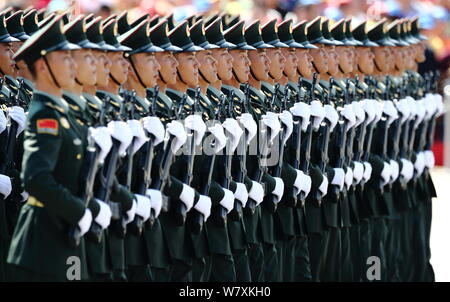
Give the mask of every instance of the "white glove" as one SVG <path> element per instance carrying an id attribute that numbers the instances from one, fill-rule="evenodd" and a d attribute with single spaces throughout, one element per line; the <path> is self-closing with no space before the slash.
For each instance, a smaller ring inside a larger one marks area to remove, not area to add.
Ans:
<path id="1" fill-rule="evenodd" d="M 338 186 L 340 190 L 342 190 L 344 186 L 345 180 L 345 176 L 346 174 L 342 168 L 334 168 L 334 176 L 332 180 L 331 184 L 334 185 Z"/>
<path id="2" fill-rule="evenodd" d="M 135 215 L 136 213 L 137 205 L 137 201 L 133 199 L 132 206 L 126 213 L 125 225 L 126 224 L 127 224 L 134 220 Z"/>
<path id="3" fill-rule="evenodd" d="M 149 197 L 143 195 L 137 194 L 135 194 L 135 195 L 137 202 L 136 215 L 139 215 L 145 223 L 145 221 L 150 217 L 151 209 L 151 202 Z"/>
<path id="4" fill-rule="evenodd" d="M 112 121 L 108 123 L 108 129 L 111 135 L 111 137 L 117 140 L 121 143 L 119 149 L 119 155 L 122 157 L 126 155 L 126 150 L 131 143 L 132 142 L 133 134 L 130 128 L 126 122 L 120 121 Z"/>
<path id="5" fill-rule="evenodd" d="M 380 101 L 375 100 L 371 100 L 374 108 L 375 110 L 375 121 L 373 122 L 377 123 L 380 120 L 382 116 L 384 103 Z"/>
<path id="6" fill-rule="evenodd" d="M 0 174 L 0 194 L 2 194 L 4 198 L 8 197 L 11 193 L 12 189 L 12 186 L 10 177 L 6 175 Z"/>
<path id="7" fill-rule="evenodd" d="M 414 174 L 414 167 L 411 161 L 410 161 L 406 159 L 401 159 L 402 163 L 402 169 L 400 173 L 404 179 L 408 182 L 410 180 L 411 180 Z"/>
<path id="8" fill-rule="evenodd" d="M 348 129 L 351 129 L 356 123 L 356 117 L 351 105 L 350 104 L 346 104 L 340 113 L 346 120 L 347 121 Z"/>
<path id="9" fill-rule="evenodd" d="M 153 135 L 154 139 L 153 144 L 155 146 L 162 142 L 164 139 L 165 132 L 163 123 L 161 121 L 158 117 L 154 116 L 147 116 L 142 119 L 142 123 L 143 127 L 149 134 Z"/>
<path id="10" fill-rule="evenodd" d="M 293 115 L 293 116 L 297 116 L 302 118 L 302 123 L 301 127 L 302 131 L 306 131 L 309 123 L 311 112 L 310 105 L 302 102 L 296 102 L 293 107 L 290 108 L 290 110 Z"/>
<path id="11" fill-rule="evenodd" d="M 428 150 L 424 151 L 425 162 L 425 166 L 429 169 L 432 169 L 435 165 L 435 159 L 434 154 L 431 150 Z"/>
<path id="12" fill-rule="evenodd" d="M 424 120 L 426 112 L 426 110 L 423 104 L 423 102 L 417 101 L 416 102 L 417 116 L 416 120 L 414 124 L 414 128 L 417 128 L 422 121 Z"/>
<path id="13" fill-rule="evenodd" d="M 253 181 L 252 182 L 252 186 L 249 192 L 249 198 L 250 198 L 255 201 L 258 206 L 263 200 L 264 196 L 264 190 L 261 184 L 257 182 Z"/>
<path id="14" fill-rule="evenodd" d="M 303 190 L 305 193 L 305 197 L 308 196 L 311 190 L 312 182 L 311 177 L 308 175 L 304 175 L 302 183 L 303 183 Z"/>
<path id="15" fill-rule="evenodd" d="M 283 146 L 289 138 L 292 133 L 293 129 L 293 117 L 291 113 L 289 111 L 285 110 L 283 112 L 279 114 L 279 118 L 281 122 L 284 126 L 284 130 L 285 134 L 282 144 L 283 142 Z"/>
<path id="16" fill-rule="evenodd" d="M 155 218 L 157 218 L 159 215 L 161 211 L 162 205 L 162 195 L 161 191 L 153 189 L 149 189 L 146 191 L 146 195 L 150 197 L 151 209 L 153 209 L 155 214 Z"/>
<path id="17" fill-rule="evenodd" d="M 247 144 L 251 143 L 250 142 L 256 134 L 257 132 L 257 124 L 255 120 L 253 118 L 251 114 L 247 113 L 242 113 L 241 116 L 237 117 L 237 119 L 247 132 Z"/>
<path id="18" fill-rule="evenodd" d="M 437 112 L 436 103 L 432 94 L 428 93 L 424 98 L 423 100 L 424 106 L 426 110 L 426 118 L 427 120 L 431 119 L 434 114 Z"/>
<path id="19" fill-rule="evenodd" d="M 417 175 L 421 175 L 422 174 L 425 167 L 425 158 L 423 152 L 418 152 L 416 156 L 416 160 L 414 163 L 414 167 L 417 172 Z"/>
<path id="20" fill-rule="evenodd" d="M 209 127 L 208 129 L 210 133 L 214 136 L 215 142 L 214 150 L 213 150 L 216 154 L 223 149 L 226 145 L 227 138 L 226 138 L 223 127 L 220 123 L 215 123 L 214 125 Z"/>
<path id="21" fill-rule="evenodd" d="M 358 126 L 364 122 L 365 118 L 365 112 L 360 103 L 355 101 L 351 103 L 352 108 L 356 118 L 356 122 L 355 126 Z"/>
<path id="22" fill-rule="evenodd" d="M 301 192 L 305 192 L 306 195 L 309 194 L 311 187 L 311 178 L 307 175 L 305 175 L 303 171 L 296 169 L 297 175 L 297 176 L 293 185 L 296 191 L 297 195 Z"/>
<path id="23" fill-rule="evenodd" d="M 349 167 L 348 166 L 346 171 L 345 178 L 345 184 L 347 189 L 349 189 L 353 182 L 353 170 Z"/>
<path id="24" fill-rule="evenodd" d="M 322 198 L 323 197 L 327 194 L 328 190 L 328 179 L 325 174 L 324 176 L 323 174 L 323 179 L 321 185 L 319 186 L 319 190 L 321 194 Z"/>
<path id="25" fill-rule="evenodd" d="M 249 194 L 246 187 L 244 183 L 241 183 L 237 182 L 236 185 L 236 190 L 234 194 L 235 199 L 236 199 L 241 202 L 243 208 L 244 206 L 245 208 L 249 195 Z"/>
<path id="26" fill-rule="evenodd" d="M 274 177 L 276 184 L 274 189 L 271 193 L 277 196 L 277 200 L 279 203 L 282 198 L 284 193 L 284 183 L 282 179 L 278 177 Z"/>
<path id="27" fill-rule="evenodd" d="M 396 181 L 399 175 L 399 166 L 397 161 L 391 159 L 390 161 L 391 177 L 391 181 L 392 183 Z"/>
<path id="28" fill-rule="evenodd" d="M 199 146 L 202 142 L 203 137 L 206 131 L 206 126 L 201 116 L 196 114 L 192 115 L 189 115 L 184 121 L 184 126 L 185 124 L 186 129 L 190 130 L 194 132 L 194 135 L 195 145 Z"/>
<path id="29" fill-rule="evenodd" d="M 21 202 L 23 203 L 27 201 L 29 197 L 29 193 L 25 191 L 24 191 L 20 193 L 21 197 L 22 197 Z"/>
<path id="30" fill-rule="evenodd" d="M 80 235 L 82 236 L 89 231 L 92 221 L 92 214 L 90 210 L 88 209 L 86 209 L 83 216 L 82 217 L 78 223 L 78 227 L 80 231 Z"/>
<path id="31" fill-rule="evenodd" d="M 444 112 L 444 107 L 443 102 L 442 95 L 438 94 L 434 94 L 434 96 L 436 107 L 436 113 L 437 117 L 442 115 Z"/>
<path id="32" fill-rule="evenodd" d="M 243 133 L 243 131 L 236 120 L 231 118 L 227 118 L 222 124 L 223 128 L 226 130 L 226 134 L 227 138 L 228 139 L 230 144 L 230 148 L 229 152 L 233 153 L 236 149 L 239 143 L 239 141 Z"/>
<path id="33" fill-rule="evenodd" d="M 375 114 L 375 109 L 373 106 L 373 101 L 369 99 L 365 99 L 361 101 L 361 105 L 366 114 L 367 123 L 369 124 L 373 121 L 374 121 L 376 113 Z"/>
<path id="34" fill-rule="evenodd" d="M 211 208 L 212 204 L 210 196 L 200 195 L 200 197 L 194 208 L 204 216 L 204 221 L 206 221 L 209 217 L 211 212 Z"/>
<path id="35" fill-rule="evenodd" d="M 325 114 L 325 118 L 329 121 L 330 125 L 330 131 L 331 133 L 337 124 L 339 119 L 339 115 L 334 107 L 328 104 L 324 105 Z"/>
<path id="36" fill-rule="evenodd" d="M 361 181 L 363 177 L 364 171 L 364 166 L 361 162 L 355 161 L 354 160 L 353 175 L 353 179 L 355 184 L 359 184 Z"/>
<path id="37" fill-rule="evenodd" d="M 105 161 L 104 160 L 108 154 L 112 146 L 112 142 L 111 135 L 107 127 L 102 126 L 95 128 L 91 127 L 89 128 L 89 132 L 91 137 L 98 146 L 100 148 L 99 157 L 99 161 L 101 164 Z"/>
<path id="38" fill-rule="evenodd" d="M 311 104 L 311 116 L 313 116 L 314 117 L 313 122 L 313 128 L 316 130 L 318 130 L 326 114 L 325 110 L 320 101 L 312 101 Z"/>
<path id="39" fill-rule="evenodd" d="M 364 171 L 363 178 L 365 182 L 368 182 L 370 180 L 372 172 L 372 167 L 370 163 L 368 162 L 363 162 L 364 166 Z"/>
<path id="40" fill-rule="evenodd" d="M 270 133 L 271 134 L 270 139 L 269 137 L 271 143 L 272 142 L 276 136 L 277 136 L 281 129 L 281 125 L 277 114 L 272 112 L 267 112 L 267 114 L 261 116 L 261 123 L 263 124 L 271 130 Z"/>
<path id="41" fill-rule="evenodd" d="M 384 162 L 384 166 L 381 172 L 382 184 L 385 185 L 389 183 L 391 176 L 390 164 L 386 162 Z"/>
<path id="42" fill-rule="evenodd" d="M 23 131 L 25 129 L 26 117 L 25 113 L 23 108 L 16 106 L 14 106 L 8 109 L 8 116 L 18 124 L 17 132 L 16 137 L 18 137 Z"/>
<path id="43" fill-rule="evenodd" d="M 387 116 L 387 123 L 390 125 L 394 120 L 398 118 L 398 113 L 392 101 L 384 101 L 383 110 L 383 114 L 384 112 Z"/>
<path id="44" fill-rule="evenodd" d="M 409 96 L 408 95 L 405 99 L 407 100 L 410 111 L 410 119 L 415 119 L 417 115 L 417 108 L 415 99 Z"/>
<path id="45" fill-rule="evenodd" d="M 135 154 L 142 146 L 148 139 L 141 124 L 138 120 L 128 120 L 127 122 L 130 128 L 133 135 L 134 140 L 133 147 L 133 154 Z"/>
<path id="46" fill-rule="evenodd" d="M 230 190 L 223 188 L 225 194 L 224 195 L 224 196 L 220 202 L 220 206 L 221 204 L 227 211 L 228 214 L 233 208 L 234 206 L 234 194 Z"/>
<path id="47" fill-rule="evenodd" d="M 171 135 L 175 137 L 173 141 L 172 153 L 176 153 L 185 143 L 187 139 L 187 135 L 184 127 L 182 123 L 178 121 L 173 121 L 168 124 L 167 125 L 166 129 L 166 133 Z"/>
<path id="48" fill-rule="evenodd" d="M 407 99 L 401 99 L 396 105 L 397 108 L 400 113 L 401 121 L 402 125 L 406 120 L 408 120 L 410 116 L 410 112 L 409 103 Z"/>
<path id="49" fill-rule="evenodd" d="M 183 184 L 183 188 L 179 198 L 185 205 L 188 211 L 192 208 L 195 197 L 195 190 L 191 187 L 185 184 Z"/>
<path id="50" fill-rule="evenodd" d="M 98 199 L 95 199 L 98 204 L 99 204 L 100 208 L 99 214 L 95 217 L 94 221 L 102 227 L 102 229 L 107 229 L 110 224 L 112 213 L 110 208 L 108 204 Z"/>
<path id="51" fill-rule="evenodd" d="M 0 134 L 6 129 L 7 125 L 7 120 L 2 109 L 0 109 Z"/>

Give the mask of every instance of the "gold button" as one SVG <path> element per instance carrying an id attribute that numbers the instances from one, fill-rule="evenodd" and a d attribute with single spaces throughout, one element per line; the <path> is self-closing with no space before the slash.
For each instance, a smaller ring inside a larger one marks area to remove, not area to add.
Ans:
<path id="1" fill-rule="evenodd" d="M 81 159 L 81 154 L 77 154 L 76 159 L 79 160 Z"/>

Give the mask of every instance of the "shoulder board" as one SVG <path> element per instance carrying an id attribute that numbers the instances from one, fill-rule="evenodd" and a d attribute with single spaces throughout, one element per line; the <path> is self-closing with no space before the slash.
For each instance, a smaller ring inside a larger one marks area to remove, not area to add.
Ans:
<path id="1" fill-rule="evenodd" d="M 90 107 L 98 110 L 99 109 L 98 105 L 89 101 L 87 101 L 88 106 L 90 106 Z"/>
<path id="2" fill-rule="evenodd" d="M 214 96 L 215 95 L 211 93 L 209 96 L 211 98 L 216 102 L 219 103 L 219 99 L 218 98 Z"/>
<path id="3" fill-rule="evenodd" d="M 60 113 L 64 113 L 64 109 L 57 105 L 50 102 L 46 102 L 45 105 L 60 112 Z"/>
<path id="4" fill-rule="evenodd" d="M 76 111 L 80 111 L 80 107 L 76 105 L 74 105 L 69 103 L 69 107 L 73 110 Z"/>

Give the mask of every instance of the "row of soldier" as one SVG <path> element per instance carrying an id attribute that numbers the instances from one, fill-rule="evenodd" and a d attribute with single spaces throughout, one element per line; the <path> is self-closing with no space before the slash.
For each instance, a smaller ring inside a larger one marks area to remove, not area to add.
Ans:
<path id="1" fill-rule="evenodd" d="M 236 16 L 194 16 L 174 26 L 172 18 L 142 17 L 129 25 L 126 12 L 104 19 L 90 15 L 69 19 L 67 14 L 51 14 L 39 22 L 34 8 L 13 13 L 8 9 L 0 13 L 2 89 L 0 119 L 1 144 L 0 267 L 2 280 L 31 281 L 63 281 L 69 279 L 68 265 L 75 255 L 81 261 L 81 280 L 108 281 L 368 281 L 367 260 L 379 257 L 382 281 L 433 281 L 429 245 L 432 197 L 436 196 L 429 171 L 435 163 L 431 149 L 435 120 L 443 111 L 442 99 L 436 92 L 436 74 L 418 75 L 416 65 L 424 60 L 424 42 L 416 20 L 379 21 L 368 28 L 366 21 L 352 28 L 350 19 L 333 23 L 320 17 L 293 25 L 291 21 L 245 24 Z"/>

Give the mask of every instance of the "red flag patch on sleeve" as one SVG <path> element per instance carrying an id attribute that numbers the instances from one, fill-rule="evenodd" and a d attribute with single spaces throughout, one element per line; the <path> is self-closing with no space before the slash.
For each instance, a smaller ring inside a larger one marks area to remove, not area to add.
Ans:
<path id="1" fill-rule="evenodd" d="M 55 119 L 38 119 L 37 122 L 37 133 L 44 134 L 58 135 L 58 129 L 59 125 L 57 120 Z"/>

